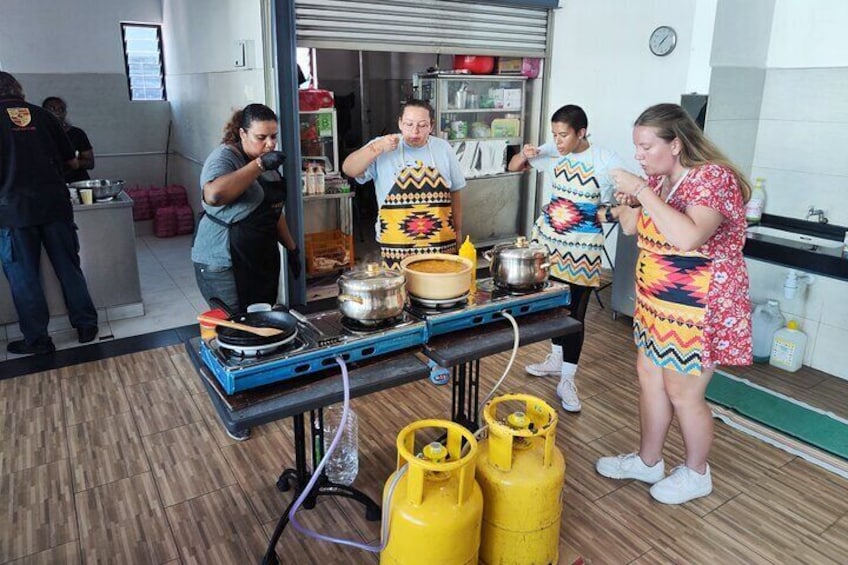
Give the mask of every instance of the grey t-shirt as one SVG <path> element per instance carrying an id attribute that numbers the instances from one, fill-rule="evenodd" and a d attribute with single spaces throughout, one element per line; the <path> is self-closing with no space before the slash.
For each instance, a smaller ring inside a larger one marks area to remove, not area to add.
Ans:
<path id="1" fill-rule="evenodd" d="M 229 230 L 204 216 L 199 223 L 191 255 L 192 261 L 218 268 L 230 267 L 232 265 L 229 247 Z M 258 181 L 254 181 L 250 187 L 234 202 L 221 206 L 212 206 L 203 201 L 202 205 L 206 215 L 210 215 L 227 224 L 244 219 L 260 205 L 264 197 L 264 192 Z M 200 188 L 224 175 L 234 172 L 247 164 L 247 160 L 238 149 L 229 145 L 221 144 L 207 158 L 202 169 L 200 179 Z"/>

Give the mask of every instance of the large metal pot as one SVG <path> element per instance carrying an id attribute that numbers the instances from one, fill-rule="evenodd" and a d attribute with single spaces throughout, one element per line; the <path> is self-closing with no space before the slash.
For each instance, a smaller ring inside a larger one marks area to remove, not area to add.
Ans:
<path id="1" fill-rule="evenodd" d="M 94 201 L 103 200 L 110 200 L 119 194 L 124 188 L 125 181 L 121 180 L 99 180 L 93 179 L 70 183 L 68 186 L 78 191 L 82 189 L 91 189 Z"/>
<path id="2" fill-rule="evenodd" d="M 518 237 L 514 243 L 500 244 L 483 254 L 485 258 L 490 261 L 490 270 L 493 281 L 498 287 L 520 290 L 530 289 L 540 287 L 548 280 L 550 267 L 549 254 L 545 246 L 528 242 L 525 237 Z"/>
<path id="3" fill-rule="evenodd" d="M 338 282 L 340 293 L 338 297 L 339 309 L 344 316 L 365 323 L 375 323 L 402 315 L 407 296 L 404 275 L 399 272 L 381 268 L 377 263 L 370 263 L 364 269 L 350 271 L 340 276 Z"/>

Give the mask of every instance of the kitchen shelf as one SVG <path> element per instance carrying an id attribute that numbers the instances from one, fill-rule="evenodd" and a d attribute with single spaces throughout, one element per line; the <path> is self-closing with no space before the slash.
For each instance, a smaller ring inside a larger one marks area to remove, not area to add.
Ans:
<path id="1" fill-rule="evenodd" d="M 339 193 L 331 193 L 313 194 L 303 195 L 303 201 L 322 200 L 328 200 L 337 199 L 352 198 L 356 193 L 352 191 L 347 192 Z"/>
<path id="2" fill-rule="evenodd" d="M 521 108 L 487 108 L 485 109 L 481 108 L 471 109 L 473 108 L 455 109 L 449 109 L 442 110 L 442 114 L 477 113 L 498 113 L 500 114 L 519 113 L 523 112 Z"/>

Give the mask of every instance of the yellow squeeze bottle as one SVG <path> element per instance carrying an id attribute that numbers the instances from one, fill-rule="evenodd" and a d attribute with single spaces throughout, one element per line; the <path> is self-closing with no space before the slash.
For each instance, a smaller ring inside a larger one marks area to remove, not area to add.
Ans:
<path id="1" fill-rule="evenodd" d="M 465 240 L 459 249 L 459 256 L 470 260 L 472 265 L 471 278 L 471 284 L 469 290 L 473 292 L 476 288 L 477 251 L 475 247 L 470 240 L 470 236 L 466 236 Z"/>

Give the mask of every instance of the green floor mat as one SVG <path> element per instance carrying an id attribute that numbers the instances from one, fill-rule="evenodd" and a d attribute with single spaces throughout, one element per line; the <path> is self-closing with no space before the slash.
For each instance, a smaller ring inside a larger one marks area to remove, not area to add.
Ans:
<path id="1" fill-rule="evenodd" d="M 762 388 L 750 382 L 716 370 L 706 392 L 707 400 L 731 409 L 744 416 L 818 448 L 848 460 L 848 422 L 836 416 Z"/>

